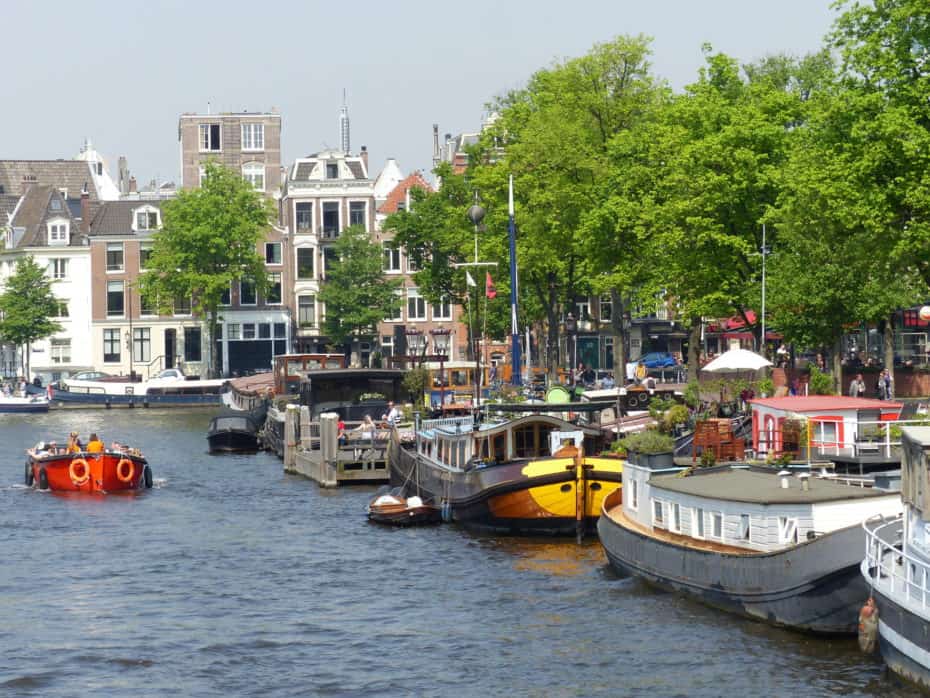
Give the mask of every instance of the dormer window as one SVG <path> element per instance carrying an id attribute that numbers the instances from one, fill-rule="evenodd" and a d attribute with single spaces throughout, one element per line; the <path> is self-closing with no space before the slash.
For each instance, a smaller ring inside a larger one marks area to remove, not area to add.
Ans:
<path id="1" fill-rule="evenodd" d="M 339 172 L 338 163 L 333 162 L 326 164 L 326 179 L 339 179 Z"/>
<path id="2" fill-rule="evenodd" d="M 64 219 L 53 219 L 47 223 L 48 235 L 48 244 L 51 246 L 59 246 L 68 245 L 70 241 L 69 228 L 69 222 Z"/>
<path id="3" fill-rule="evenodd" d="M 50 205 L 50 209 L 54 211 L 60 211 L 62 208 L 61 201 L 57 198 L 51 200 Z"/>
<path id="4" fill-rule="evenodd" d="M 160 226 L 160 212 L 158 208 L 151 206 L 135 209 L 133 213 L 133 229 L 137 231 L 157 230 Z"/>

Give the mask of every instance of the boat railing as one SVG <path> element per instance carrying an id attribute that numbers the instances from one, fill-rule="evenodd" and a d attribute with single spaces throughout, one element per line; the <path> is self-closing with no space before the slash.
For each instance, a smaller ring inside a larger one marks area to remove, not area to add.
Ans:
<path id="1" fill-rule="evenodd" d="M 459 416 L 455 417 L 449 417 L 424 420 L 420 423 L 423 430 L 430 430 L 438 428 L 451 428 L 457 431 L 471 430 L 474 423 L 472 416 Z"/>
<path id="2" fill-rule="evenodd" d="M 926 610 L 930 604 L 930 563 L 904 552 L 903 547 L 903 518 L 899 516 L 889 520 L 879 516 L 868 519 L 862 523 L 866 533 L 865 570 L 870 586 L 879 587 L 893 595 L 904 597 Z"/>
<path id="3" fill-rule="evenodd" d="M 858 457 L 863 456 L 892 456 L 901 445 L 901 437 L 895 433 L 902 426 L 926 426 L 929 421 L 925 418 L 890 420 L 876 420 L 850 421 L 838 417 L 810 419 L 808 423 L 809 435 L 806 441 L 788 446 L 789 431 L 774 427 L 770 428 L 760 427 L 757 436 L 757 454 L 792 452 L 801 447 L 809 446 L 811 451 L 824 456 L 839 455 Z"/>

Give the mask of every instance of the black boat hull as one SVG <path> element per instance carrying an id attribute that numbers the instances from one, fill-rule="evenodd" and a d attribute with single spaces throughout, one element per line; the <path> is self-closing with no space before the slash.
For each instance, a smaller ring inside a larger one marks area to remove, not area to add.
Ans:
<path id="1" fill-rule="evenodd" d="M 634 575 L 659 588 L 684 594 L 710 606 L 745 617 L 792 629 L 825 634 L 853 634 L 857 631 L 858 611 L 868 594 L 868 588 L 859 571 L 859 563 L 865 543 L 865 534 L 860 524 L 845 528 L 779 552 L 744 555 L 703 550 L 658 539 L 617 521 L 605 513 L 598 522 L 598 533 L 612 567 L 623 575 Z"/>
<path id="2" fill-rule="evenodd" d="M 930 644 L 927 639 L 927 622 L 885 594 L 877 586 L 870 591 L 878 609 L 879 625 L 879 650 L 884 661 L 892 671 L 907 680 L 920 686 L 925 690 L 930 690 Z"/>
<path id="3" fill-rule="evenodd" d="M 255 452 L 259 450 L 257 434 L 253 432 L 221 431 L 208 434 L 207 438 L 210 452 Z"/>

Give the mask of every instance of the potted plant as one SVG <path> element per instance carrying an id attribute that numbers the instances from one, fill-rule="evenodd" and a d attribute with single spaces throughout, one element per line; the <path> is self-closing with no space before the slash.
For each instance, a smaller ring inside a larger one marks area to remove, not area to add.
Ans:
<path id="1" fill-rule="evenodd" d="M 638 465 L 654 468 L 674 466 L 674 440 L 670 435 L 662 433 L 655 429 L 647 429 L 647 430 L 629 435 L 624 438 L 624 444 L 627 450 L 629 461 Z"/>

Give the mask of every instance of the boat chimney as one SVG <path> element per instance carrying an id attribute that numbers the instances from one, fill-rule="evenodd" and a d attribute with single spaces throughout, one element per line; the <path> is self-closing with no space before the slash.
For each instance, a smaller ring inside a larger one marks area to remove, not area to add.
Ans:
<path id="1" fill-rule="evenodd" d="M 789 489 L 789 479 L 791 472 L 787 470 L 783 470 L 778 473 L 778 475 L 780 478 L 780 485 L 782 489 Z"/>
<path id="2" fill-rule="evenodd" d="M 801 487 L 802 491 L 810 491 L 810 473 L 802 473 L 798 475 L 801 481 Z"/>

